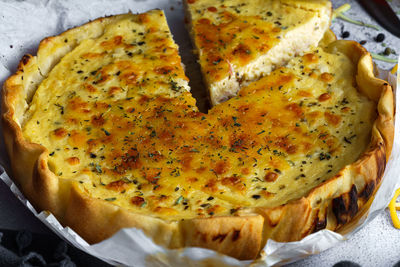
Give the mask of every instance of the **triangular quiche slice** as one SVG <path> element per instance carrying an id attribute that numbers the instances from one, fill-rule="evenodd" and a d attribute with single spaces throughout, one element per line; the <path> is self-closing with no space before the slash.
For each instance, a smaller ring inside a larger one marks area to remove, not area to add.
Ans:
<path id="1" fill-rule="evenodd" d="M 252 1 L 234 0 L 184 0 L 189 29 L 199 60 L 205 84 L 208 89 L 212 106 L 225 101 L 236 94 L 244 83 L 255 80 L 268 73 L 275 68 L 283 65 L 294 56 L 302 53 L 312 46 L 316 46 L 330 25 L 331 11 L 331 2 L 324 0 L 303 1 L 295 0 L 256 0 Z"/>
<path id="2" fill-rule="evenodd" d="M 162 11 L 155 10 L 139 15 L 126 14 L 99 19 L 41 42 L 37 56 L 24 56 L 15 75 L 11 76 L 4 85 L 2 101 L 3 130 L 14 178 L 25 195 L 37 209 L 50 211 L 65 225 L 71 227 L 89 242 L 94 243 L 108 238 L 122 228 L 133 227 L 141 229 L 157 243 L 170 248 L 179 248 L 192 246 L 209 248 L 240 259 L 256 259 L 268 238 L 280 241 L 294 241 L 321 229 L 340 230 L 365 212 L 380 183 L 393 142 L 393 93 L 389 85 L 373 76 L 371 56 L 356 42 L 338 41 L 311 50 L 242 89 L 237 96 L 209 110 L 208 114 L 199 112 L 189 91 L 178 53 Z"/>

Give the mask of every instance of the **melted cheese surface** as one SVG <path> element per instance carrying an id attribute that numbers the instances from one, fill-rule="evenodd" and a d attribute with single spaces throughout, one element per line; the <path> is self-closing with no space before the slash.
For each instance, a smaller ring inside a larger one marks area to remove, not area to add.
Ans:
<path id="1" fill-rule="evenodd" d="M 202 67 L 203 73 L 208 84 L 219 81 L 229 76 L 239 75 L 234 72 L 239 71 L 251 62 L 255 61 L 262 55 L 266 54 L 271 48 L 279 43 L 282 37 L 298 28 L 319 16 L 318 12 L 311 5 L 307 8 L 302 7 L 299 3 L 292 4 L 285 3 L 291 1 L 262 0 L 258 0 L 246 2 L 241 0 L 188 0 L 189 11 L 192 18 L 194 41 L 199 51 L 199 62 Z M 269 55 L 273 57 L 277 55 Z M 247 71 L 255 71 L 251 69 Z"/>
<path id="2" fill-rule="evenodd" d="M 375 104 L 359 94 L 354 86 L 355 69 L 349 59 L 341 54 L 330 54 L 319 48 L 301 57 L 294 58 L 287 67 L 280 69 L 242 89 L 238 96 L 209 110 L 208 114 L 199 113 L 194 99 L 188 91 L 187 80 L 182 69 L 178 53 L 161 11 L 153 11 L 143 15 L 127 15 L 106 28 L 101 37 L 84 41 L 61 60 L 37 89 L 26 116 L 23 133 L 27 140 L 41 144 L 49 150 L 49 168 L 62 179 L 74 180 L 92 197 L 102 199 L 136 212 L 170 220 L 209 216 L 236 214 L 240 210 L 255 207 L 272 207 L 302 197 L 313 188 L 336 174 L 342 167 L 355 161 L 366 148 L 375 116 Z"/>

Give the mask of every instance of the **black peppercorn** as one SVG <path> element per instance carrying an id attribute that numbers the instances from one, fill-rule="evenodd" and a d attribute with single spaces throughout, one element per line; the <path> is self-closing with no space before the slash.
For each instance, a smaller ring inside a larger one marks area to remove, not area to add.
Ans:
<path id="1" fill-rule="evenodd" d="M 333 267 L 360 267 L 360 265 L 356 263 L 349 261 L 341 261 L 333 265 Z"/>
<path id="2" fill-rule="evenodd" d="M 396 52 L 392 49 L 388 47 L 384 50 L 384 55 L 388 56 L 395 53 Z"/>
<path id="3" fill-rule="evenodd" d="M 342 38 L 348 38 L 350 35 L 351 34 L 347 31 L 346 31 L 342 33 Z"/>
<path id="4" fill-rule="evenodd" d="M 375 37 L 375 41 L 378 42 L 383 42 L 385 39 L 385 35 L 381 33 L 379 34 Z"/>
<path id="5" fill-rule="evenodd" d="M 364 45 L 368 42 L 365 40 L 364 40 L 360 41 L 361 46 L 362 45 Z"/>

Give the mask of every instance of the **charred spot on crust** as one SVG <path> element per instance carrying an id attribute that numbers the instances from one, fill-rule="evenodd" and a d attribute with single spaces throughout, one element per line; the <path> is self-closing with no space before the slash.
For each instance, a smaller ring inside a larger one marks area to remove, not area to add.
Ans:
<path id="1" fill-rule="evenodd" d="M 354 185 L 353 185 L 350 191 L 332 200 L 332 209 L 335 216 L 337 220 L 338 224 L 344 224 L 348 222 L 358 211 L 358 205 L 357 201 L 358 199 L 356 186 Z"/>
<path id="2" fill-rule="evenodd" d="M 333 212 L 338 222 L 338 224 L 343 224 L 347 221 L 346 214 L 346 207 L 342 196 L 339 197 L 334 199 L 333 198 L 332 205 Z"/>
<path id="3" fill-rule="evenodd" d="M 220 244 L 225 238 L 226 238 L 227 234 L 219 234 L 215 236 L 212 238 L 212 241 L 217 241 L 218 239 Z"/>
<path id="4" fill-rule="evenodd" d="M 202 242 L 206 243 L 207 241 L 207 234 L 205 233 L 199 232 L 201 231 L 196 231 L 196 236 L 197 234 L 200 238 Z"/>
<path id="5" fill-rule="evenodd" d="M 355 185 L 353 185 L 349 193 L 350 198 L 349 207 L 348 205 L 348 210 L 350 213 L 351 217 L 354 217 L 358 211 L 358 202 L 357 204 L 358 198 L 357 193 L 357 189 Z"/>
<path id="6" fill-rule="evenodd" d="M 279 223 L 279 221 L 273 222 L 269 221 L 269 226 L 272 227 L 276 227 Z"/>
<path id="7" fill-rule="evenodd" d="M 309 234 L 314 233 L 321 230 L 326 228 L 327 222 L 326 214 L 326 210 L 325 208 L 322 212 L 320 209 L 316 209 L 316 213 L 313 224 L 311 224 L 311 228 L 309 230 L 305 235 L 305 236 Z M 318 201 L 321 202 L 321 200 Z"/>
<path id="8" fill-rule="evenodd" d="M 375 188 L 375 182 L 376 181 L 372 180 L 365 185 L 364 189 L 360 192 L 359 197 L 365 199 L 365 201 L 369 199 L 373 192 Z"/>
<path id="9" fill-rule="evenodd" d="M 238 239 L 240 236 L 240 230 L 234 230 L 232 237 L 232 241 L 234 241 L 238 240 Z"/>
<path id="10" fill-rule="evenodd" d="M 316 220 L 314 232 L 316 232 L 326 228 L 327 224 L 327 220 L 325 216 L 323 219 L 321 219 L 317 217 Z"/>
<path id="11" fill-rule="evenodd" d="M 29 61 L 31 57 L 30 55 L 24 55 L 21 60 L 21 62 L 24 64 L 22 65 L 26 65 Z"/>
<path id="12" fill-rule="evenodd" d="M 377 172 L 377 181 L 381 181 L 380 180 L 383 176 L 386 164 L 386 154 L 383 152 L 385 151 L 384 146 L 381 142 L 379 152 L 375 158 L 376 158 Z"/>

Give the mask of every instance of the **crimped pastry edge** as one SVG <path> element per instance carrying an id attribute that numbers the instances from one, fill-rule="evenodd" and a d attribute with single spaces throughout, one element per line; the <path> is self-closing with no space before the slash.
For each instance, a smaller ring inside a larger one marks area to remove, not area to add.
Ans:
<path id="1" fill-rule="evenodd" d="M 391 87 L 384 81 L 374 77 L 372 61 L 369 53 L 355 41 L 337 41 L 330 44 L 327 49 L 343 51 L 358 67 L 356 80 L 360 91 L 377 103 L 378 116 L 373 126 L 371 142 L 367 150 L 356 162 L 343 168 L 337 175 L 315 188 L 305 197 L 274 208 L 256 208 L 243 211 L 239 216 L 225 217 L 200 218 L 178 222 L 169 222 L 149 216 L 137 214 L 102 200 L 91 198 L 84 194 L 74 182 L 60 178 L 50 171 L 47 162 L 49 152 L 46 148 L 38 144 L 27 142 L 22 135 L 21 124 L 26 107 L 37 86 L 55 64 L 81 40 L 101 34 L 104 26 L 123 15 L 101 18 L 53 37 L 46 38 L 39 44 L 38 56 L 25 55 L 20 62 L 17 72 L 5 82 L 2 92 L 2 119 L 5 142 L 10 157 L 14 180 L 26 196 L 37 209 L 51 211 L 63 224 L 71 227 L 86 240 L 91 243 L 97 243 L 111 236 L 121 228 L 134 227 L 141 229 L 158 244 L 171 248 L 194 246 L 209 248 L 240 259 L 255 259 L 269 238 L 283 242 L 296 241 L 311 233 L 323 229 L 342 231 L 354 220 L 367 213 L 370 201 L 379 187 L 384 170 L 392 148 L 394 131 L 393 125 L 394 115 L 393 93 Z M 64 44 L 66 38 L 75 41 Z"/>

